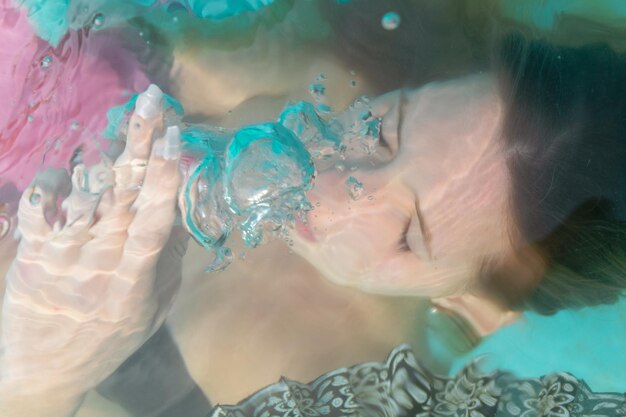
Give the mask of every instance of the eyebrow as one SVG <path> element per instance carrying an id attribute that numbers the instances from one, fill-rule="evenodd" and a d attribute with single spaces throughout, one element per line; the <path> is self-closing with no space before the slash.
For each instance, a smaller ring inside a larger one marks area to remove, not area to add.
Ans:
<path id="1" fill-rule="evenodd" d="M 425 247 L 428 254 L 429 259 L 432 259 L 432 249 L 431 245 L 432 237 L 430 230 L 424 219 L 423 213 L 421 211 L 418 199 L 416 197 L 415 202 L 415 208 L 418 221 L 422 235 Z"/>

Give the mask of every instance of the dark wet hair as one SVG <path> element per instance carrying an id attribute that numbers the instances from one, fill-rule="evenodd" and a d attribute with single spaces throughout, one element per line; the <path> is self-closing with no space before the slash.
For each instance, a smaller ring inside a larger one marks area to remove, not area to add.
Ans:
<path id="1" fill-rule="evenodd" d="M 544 260 L 546 271 L 539 283 L 524 300 L 508 294 L 509 301 L 545 313 L 551 313 L 563 308 L 615 302 L 626 286 L 626 56 L 618 54 L 605 45 L 599 44 L 576 48 L 556 47 L 544 41 L 529 41 L 519 33 L 505 36 L 495 55 L 495 68 L 500 76 L 502 97 L 507 106 L 503 132 L 508 165 L 512 180 L 511 204 L 515 222 L 524 241 L 529 242 Z"/>
<path id="2" fill-rule="evenodd" d="M 487 291 L 513 308 L 528 308 L 548 315 L 562 309 L 616 302 L 626 287 L 626 57 L 601 44 L 578 47 L 557 47 L 533 33 L 533 38 L 505 29 L 504 25 L 488 27 L 490 22 L 473 19 L 463 2 L 420 0 L 354 0 L 345 6 L 334 0 L 327 0 L 324 8 L 337 37 L 335 45 L 350 64 L 361 68 L 380 86 L 395 88 L 407 84 L 418 85 L 436 79 L 443 79 L 488 67 L 499 75 L 506 112 L 503 134 L 507 160 L 512 180 L 511 204 L 514 224 L 517 228 L 516 245 L 524 242 L 517 265 L 531 264 L 538 255 L 541 274 L 539 279 L 516 282 L 517 271 L 504 267 L 481 272 L 481 280 Z M 397 31 L 385 31 L 380 24 L 381 15 L 390 10 L 398 12 L 403 20 Z"/>
<path id="3" fill-rule="evenodd" d="M 467 10 L 463 2 L 456 0 L 354 0 L 348 1 L 320 0 L 321 13 L 328 21 L 335 35 L 329 42 L 329 47 L 348 62 L 352 69 L 366 76 L 369 84 L 382 91 L 387 91 L 401 87 L 421 85 L 437 79 L 452 78 L 471 71 L 486 68 L 489 58 L 481 42 L 473 42 L 474 38 L 481 37 L 484 29 L 479 21 Z M 400 25 L 394 30 L 386 30 L 380 22 L 387 12 L 395 12 L 401 17 Z M 464 24 L 469 20 L 473 20 L 473 25 Z"/>

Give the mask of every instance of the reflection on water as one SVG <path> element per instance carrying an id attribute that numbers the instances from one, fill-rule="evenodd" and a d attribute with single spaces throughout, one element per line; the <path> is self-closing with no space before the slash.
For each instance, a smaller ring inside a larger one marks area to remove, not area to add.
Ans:
<path id="1" fill-rule="evenodd" d="M 619 2 L 471 0 L 317 0 L 162 1 L 0 0 L 0 90 L 4 94 L 0 112 L 0 276 L 6 276 L 0 356 L 0 408 L 25 392 L 44 394 L 47 380 L 69 381 L 60 397 L 76 406 L 89 390 L 76 416 L 208 415 L 210 402 L 235 404 L 282 377 L 305 382 L 337 369 L 347 374 L 362 408 L 400 416 L 411 405 L 434 415 L 493 415 L 494 400 L 501 398 L 505 415 L 564 415 L 592 403 L 582 383 L 559 374 L 529 383 L 523 394 L 502 394 L 501 382 L 569 371 L 596 392 L 623 392 L 625 333 L 624 303 L 626 242 L 626 98 L 626 8 Z M 452 383 L 421 373 L 412 355 L 388 354 L 402 343 L 409 343 L 417 361 L 432 372 L 453 376 L 478 357 L 480 370 L 504 372 L 489 380 L 468 371 Z M 128 244 L 138 232 L 130 225 L 108 240 L 106 207 L 123 224 L 138 212 L 145 236 L 142 246 Z M 153 159 L 162 164 L 161 190 L 143 199 L 113 193 L 123 184 L 150 190 Z M 183 224 L 196 243 L 160 242 L 171 225 L 158 207 L 179 207 L 173 230 Z M 111 287 L 103 272 L 116 249 L 135 261 L 113 273 L 125 278 Z M 90 330 L 89 343 L 108 333 L 131 336 L 107 339 L 108 349 L 75 348 Z M 164 191 L 176 179 L 166 163 L 179 158 L 181 177 L 177 201 Z M 389 378 L 397 398 L 382 400 L 367 389 Z M 618 396 L 593 398 L 615 416 L 626 411 Z M 100 302 L 104 306 L 87 318 L 63 321 L 61 311 L 87 311 Z M 152 82 L 167 94 L 137 105 Z M 139 108 L 154 105 L 159 118 L 138 118 Z M 349 407 L 344 395 L 328 396 L 329 407 Z M 54 352 L 55 342 L 61 355 L 29 358 L 25 352 Z M 374 360 L 383 364 L 351 371 L 341 369 Z M 263 391 L 244 405 L 265 406 Z M 76 262 L 87 274 L 67 279 Z M 140 332 L 142 340 L 129 352 L 127 342 Z M 138 305 L 128 320 L 117 320 L 132 305 Z M 432 389 L 431 401 L 419 393 L 424 385 Z M 422 385 L 400 379 L 400 369 Z M 143 158 L 132 147 L 144 140 Z M 59 404 L 31 398 L 22 403 Z M 322 394 L 312 410 L 324 410 Z M 132 175 L 123 175 L 128 154 Z M 38 189 L 26 188 L 38 174 Z M 41 224 L 31 214 L 41 207 Z M 282 393 L 287 381 L 270 388 Z M 75 234 L 65 234 L 74 226 L 85 227 Z M 117 370 L 98 374 L 112 363 Z M 55 176 L 40 173 L 56 167 Z M 31 199 L 18 199 L 26 189 Z M 34 276 L 33 265 L 44 265 Z"/>

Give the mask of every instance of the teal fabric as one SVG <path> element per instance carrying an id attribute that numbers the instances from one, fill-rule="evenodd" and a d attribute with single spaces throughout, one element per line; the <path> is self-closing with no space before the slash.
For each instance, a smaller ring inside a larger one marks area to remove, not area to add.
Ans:
<path id="1" fill-rule="evenodd" d="M 476 357 L 484 355 L 480 368 L 486 370 L 507 370 L 522 378 L 564 371 L 570 372 L 587 382 L 592 389 L 602 391 L 626 391 L 626 299 L 622 299 L 618 304 L 583 309 L 578 311 L 562 311 L 552 316 L 543 316 L 533 313 L 525 313 L 521 320 L 500 330 L 486 339 L 472 351 L 454 362 L 451 372 L 456 372 Z"/>

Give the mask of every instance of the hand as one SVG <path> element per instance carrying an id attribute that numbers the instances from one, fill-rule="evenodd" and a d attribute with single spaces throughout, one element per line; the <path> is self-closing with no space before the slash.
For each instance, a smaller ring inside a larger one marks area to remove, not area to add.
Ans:
<path id="1" fill-rule="evenodd" d="M 80 165 L 73 170 L 70 193 L 61 206 L 65 216 L 59 216 L 56 207 L 57 198 L 68 194 L 69 178 L 58 170 L 39 176 L 23 194 L 18 207 L 18 233 L 22 236 L 17 255 L 8 273 L 3 308 L 0 359 L 0 416 L 62 416 L 74 414 L 85 392 L 105 379 L 161 326 L 180 283 L 180 260 L 186 248 L 186 234 L 171 232 L 176 216 L 176 201 L 180 178 L 178 170 L 180 140 L 178 127 L 169 127 L 164 136 L 153 142 L 152 138 L 162 132 L 162 94 L 156 86 L 152 86 L 138 98 L 135 112 L 130 119 L 125 150 L 113 164 L 104 162 L 88 171 Z M 159 268 L 167 269 L 169 277 L 156 273 Z M 59 219 L 52 228 L 49 222 Z"/>

